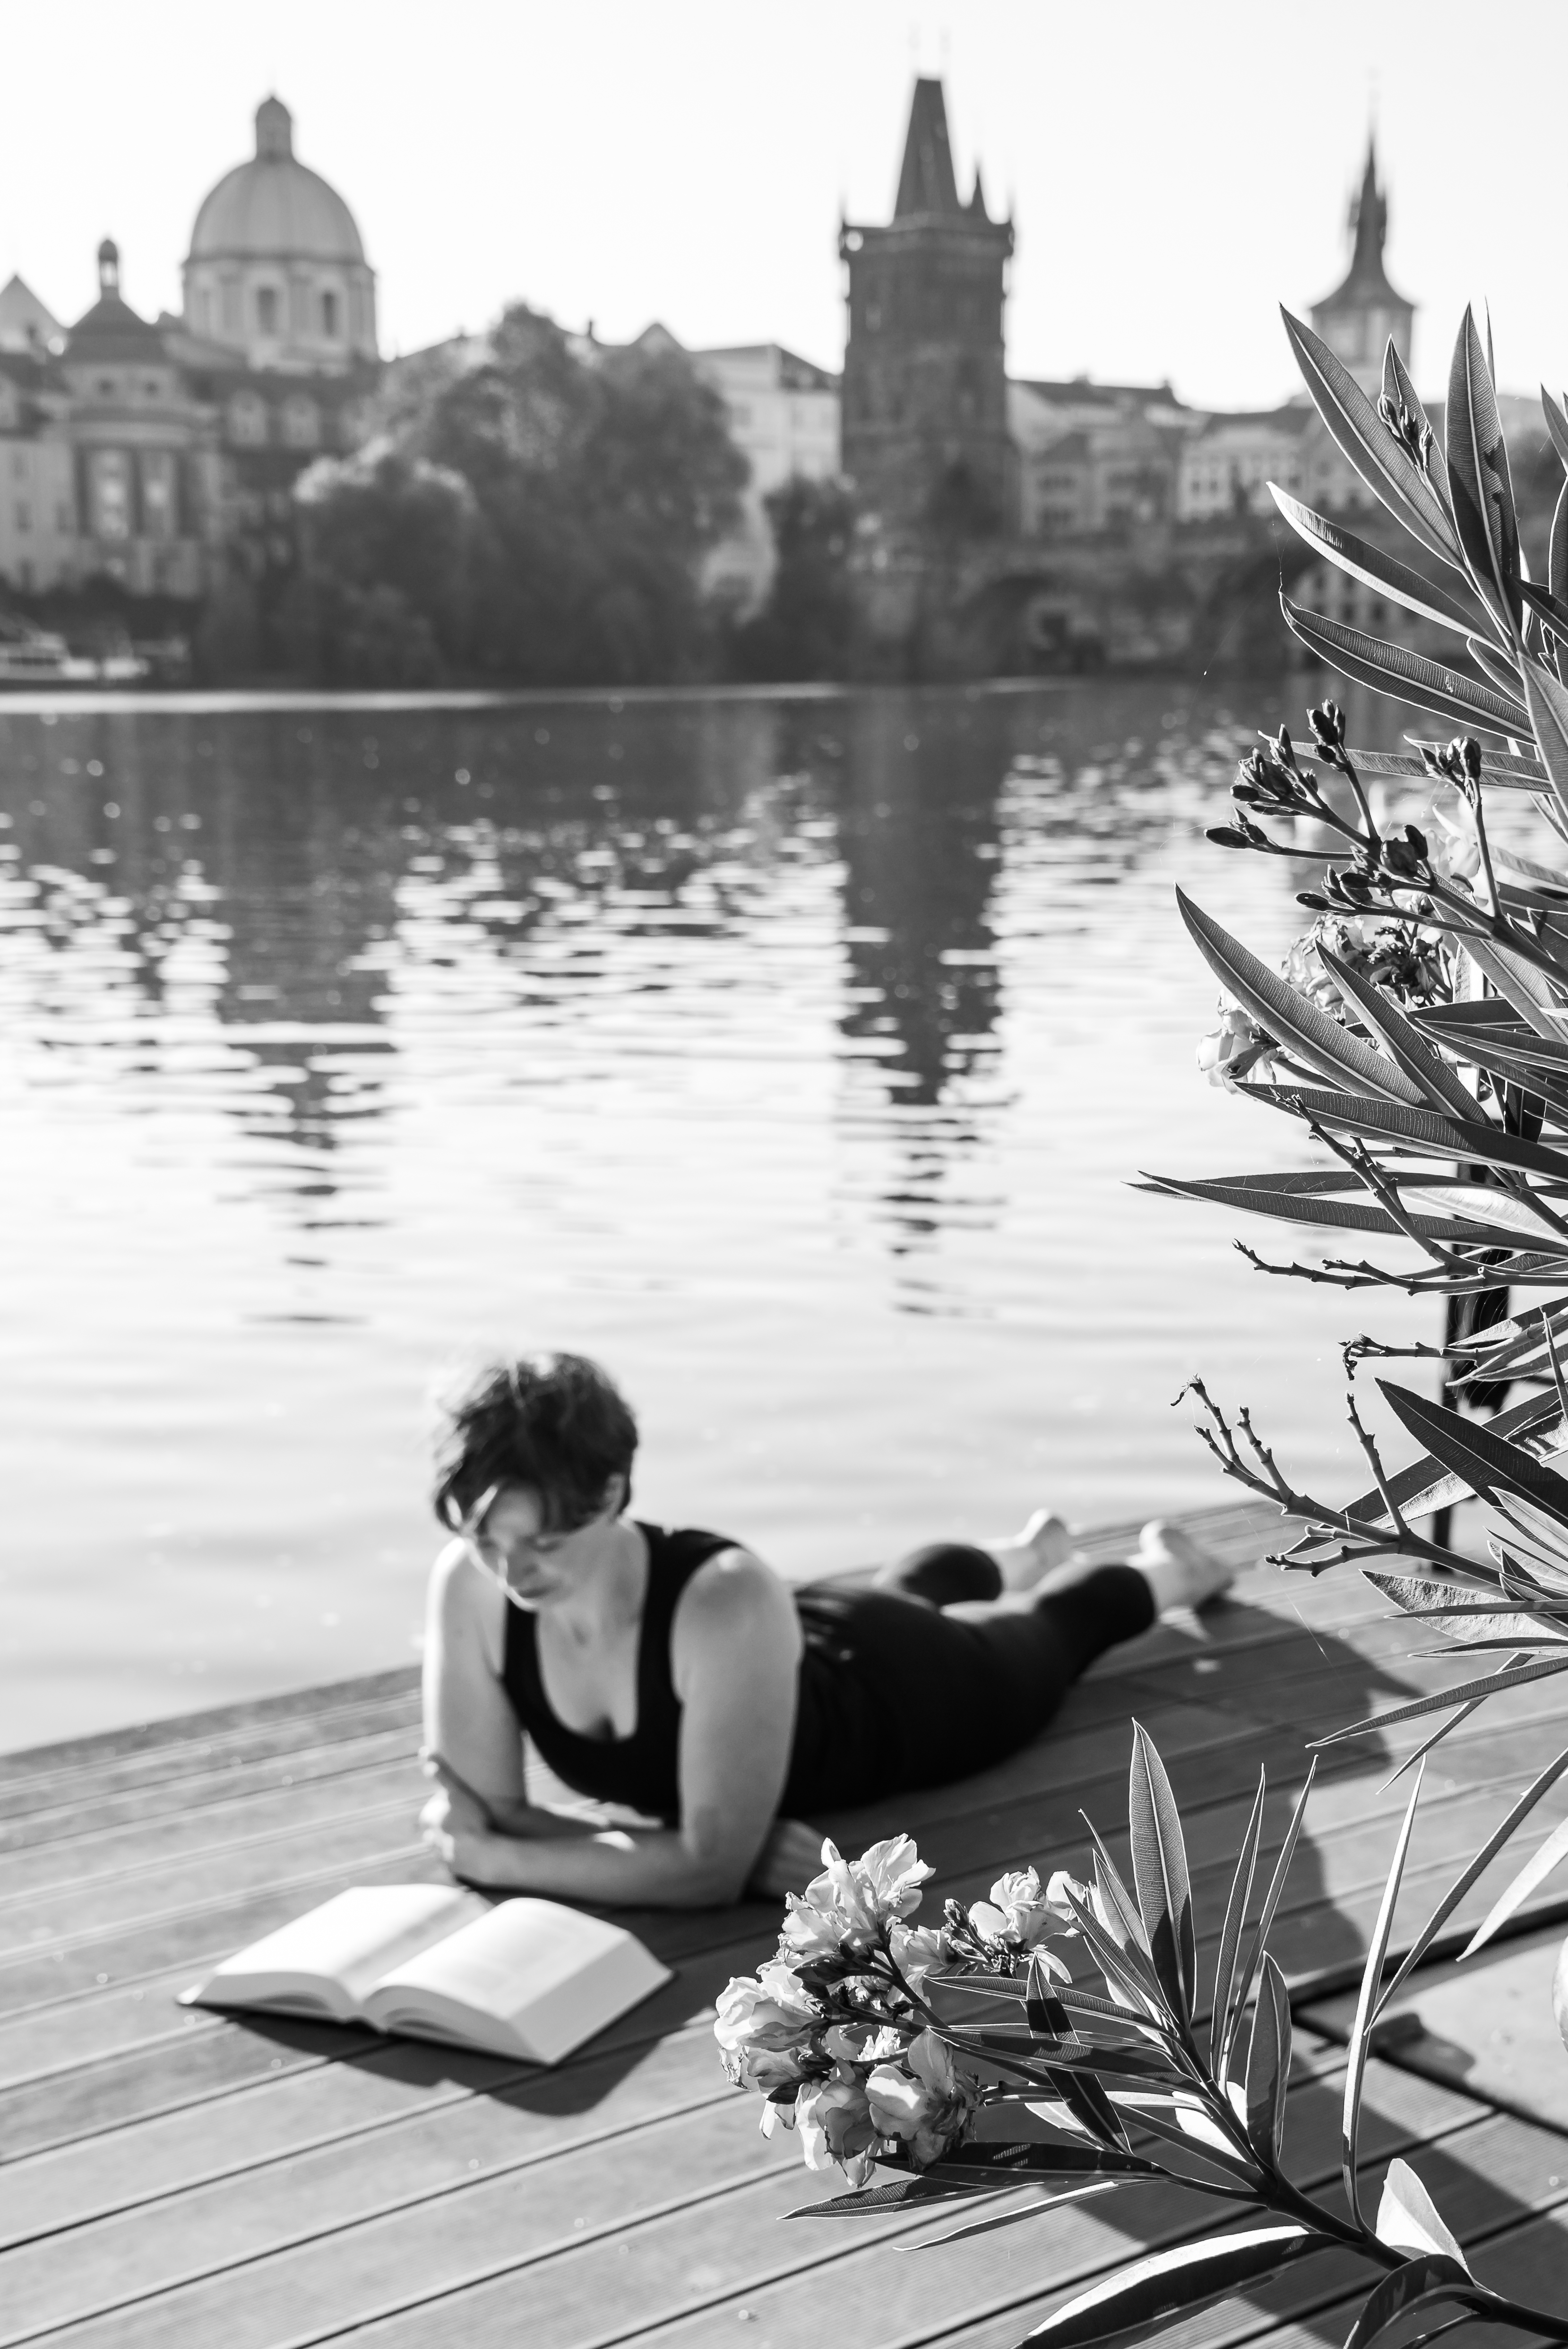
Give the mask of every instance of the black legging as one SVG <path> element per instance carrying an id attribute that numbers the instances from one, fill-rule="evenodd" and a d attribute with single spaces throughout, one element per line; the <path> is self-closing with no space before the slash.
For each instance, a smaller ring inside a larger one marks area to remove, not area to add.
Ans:
<path id="1" fill-rule="evenodd" d="M 1039 1735 L 1083 1671 L 1105 1650 L 1146 1630 L 1155 1619 L 1153 1597 L 1147 1577 L 1127 1564 L 1064 1566 L 1023 1600 L 1006 1599 L 1000 1568 L 991 1554 L 966 1545 L 945 1543 L 923 1547 L 876 1573 L 869 1585 L 830 1580 L 796 1590 L 796 1604 L 806 1637 L 794 1755 L 784 1807 L 796 1816 L 829 1802 L 852 1803 L 901 1788 L 946 1783 L 1005 1757 Z M 949 1608 L 998 1601 L 982 1615 L 951 1614 Z"/>

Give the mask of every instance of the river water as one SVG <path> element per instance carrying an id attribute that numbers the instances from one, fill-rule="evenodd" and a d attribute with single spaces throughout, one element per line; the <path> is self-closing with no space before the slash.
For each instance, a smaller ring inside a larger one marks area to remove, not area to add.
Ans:
<path id="1" fill-rule="evenodd" d="M 1195 688 L 1160 680 L 928 692 L 405 704 L 0 705 L 0 1245 L 4 1250 L 0 1743 L 14 1746 L 411 1660 L 433 1537 L 423 1492 L 431 1384 L 477 1350 L 556 1343 L 604 1358 L 640 1412 L 639 1512 L 725 1527 L 800 1578 L 940 1535 L 1003 1531 L 1043 1499 L 1087 1522 L 1229 1497 L 1171 1397 L 1193 1370 L 1255 1411 L 1291 1464 L 1338 1490 L 1363 1481 L 1342 1437 L 1335 1338 L 1417 1328 L 1414 1310 L 1265 1279 L 1241 1262 L 1225 1216 L 1128 1188 L 1138 1167 L 1201 1174 L 1311 1163 L 1300 1130 L 1204 1085 L 1193 1059 L 1217 991 L 1175 916 L 1177 882 L 1270 957 L 1299 930 L 1301 871 L 1209 847 L 1248 728 L 1299 715 L 1300 683 Z"/>

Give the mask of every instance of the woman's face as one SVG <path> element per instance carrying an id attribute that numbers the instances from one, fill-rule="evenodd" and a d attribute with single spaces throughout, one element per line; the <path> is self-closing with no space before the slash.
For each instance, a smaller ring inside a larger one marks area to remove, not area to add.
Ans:
<path id="1" fill-rule="evenodd" d="M 507 1484 L 483 1498 L 459 1530 L 472 1559 L 503 1585 L 510 1600 L 532 1611 L 567 1597 L 579 1585 L 597 1557 L 607 1525 L 614 1519 L 615 1495 L 607 1495 L 606 1505 L 590 1521 L 568 1530 L 545 1529 L 541 1495 L 526 1485 Z"/>

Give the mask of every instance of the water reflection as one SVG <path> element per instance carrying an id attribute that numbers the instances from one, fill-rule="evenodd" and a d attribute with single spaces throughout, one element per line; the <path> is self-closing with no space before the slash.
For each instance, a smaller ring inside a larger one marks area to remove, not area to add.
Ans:
<path id="1" fill-rule="evenodd" d="M 140 1571 L 184 1574 L 191 1650 L 231 1689 L 246 1684 L 220 1594 L 295 1613 L 293 1630 L 244 1648 L 261 1683 L 395 1660 L 412 1630 L 422 1554 L 414 1398 L 432 1361 L 475 1338 L 601 1345 L 649 1405 L 675 1510 L 735 1525 L 805 1573 L 892 1543 L 1051 1497 L 1098 1517 L 1214 1494 L 1166 1402 L 1187 1370 L 1244 1359 L 1251 1393 L 1332 1453 L 1299 1390 L 1300 1329 L 1338 1328 L 1339 1300 L 1316 1300 L 1286 1330 L 1265 1326 L 1216 1225 L 1119 1187 L 1135 1167 L 1294 1163 L 1301 1140 L 1204 1092 L 1191 1062 L 1214 991 L 1172 917 L 1173 879 L 1269 953 L 1298 928 L 1293 874 L 1204 847 L 1244 725 L 1229 708 L 1162 684 L 520 705 L 467 709 L 0 712 L 0 1077 L 13 1146 L 0 1185 L 12 1245 L 10 1483 L 25 1557 L 88 1578 L 130 1517 L 152 1521 Z M 106 1686 L 117 1640 L 161 1671 L 171 1646 L 166 1616 L 103 1600 Z M 67 1428 L 88 1436 L 78 1518 L 53 1506 Z M 371 1556 L 393 1570 L 395 1602 L 363 1578 Z M 1281 697 L 1261 687 L 1245 715 L 1276 721 Z M 38 1587 L 39 1640 L 57 1639 L 54 1601 Z M 327 1620 L 361 1645 L 319 1654 Z"/>

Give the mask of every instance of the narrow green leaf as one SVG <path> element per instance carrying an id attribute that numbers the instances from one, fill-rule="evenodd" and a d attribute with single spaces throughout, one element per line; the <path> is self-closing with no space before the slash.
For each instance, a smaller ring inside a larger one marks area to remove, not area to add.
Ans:
<path id="1" fill-rule="evenodd" d="M 1342 2128 L 1342 2178 L 1352 2217 L 1358 2225 L 1363 2225 L 1357 2174 L 1357 2157 L 1361 2101 L 1368 2048 L 1369 2029 L 1394 1923 L 1398 1893 L 1421 1790 L 1421 1775 L 1417 1775 L 1393 1857 L 1366 1964 L 1348 2052 Z"/>
<path id="2" fill-rule="evenodd" d="M 1516 758 L 1489 746 L 1477 745 L 1482 750 L 1482 785 L 1488 789 L 1538 791 L 1545 787 L 1545 773 L 1534 758 Z M 1398 777 L 1432 786 L 1437 780 L 1418 751 L 1386 751 L 1347 746 L 1346 754 L 1360 774 Z M 1418 738 L 1407 734 L 1406 740 L 1415 742 Z M 1444 747 L 1434 741 L 1433 749 Z"/>
<path id="3" fill-rule="evenodd" d="M 1266 1793 L 1266 1771 L 1260 1769 L 1258 1788 L 1232 1878 L 1220 1937 L 1210 2025 L 1210 2068 L 1220 2077 L 1221 2057 L 1229 2029 L 1238 1954 L 1255 1876 Z"/>
<path id="4" fill-rule="evenodd" d="M 1390 1492 L 1403 1513 L 1417 1519 L 1462 1496 L 1469 1491 L 1468 1480 L 1428 1454 L 1397 1472 L 1388 1480 Z M 1543 1449 L 1563 1448 L 1551 1441 L 1561 1426 L 1562 1410 L 1554 1396 L 1535 1395 L 1501 1413 L 1489 1423 L 1493 1437 L 1511 1439 L 1533 1436 Z M 1382 1492 L 1376 1485 L 1349 1502 L 1345 1514 L 1359 1521 L 1384 1524 L 1390 1522 Z"/>
<path id="5" fill-rule="evenodd" d="M 1542 386 L 1540 394 L 1542 407 L 1549 435 L 1561 462 L 1568 469 L 1568 418 L 1562 406 Z"/>
<path id="6" fill-rule="evenodd" d="M 1463 561 L 1453 523 L 1438 493 L 1414 460 L 1382 422 L 1375 406 L 1327 345 L 1287 311 L 1282 311 L 1286 331 L 1309 390 L 1328 430 L 1345 456 L 1378 499 L 1428 549 L 1458 569 Z"/>
<path id="7" fill-rule="evenodd" d="M 1513 663 L 1504 657 L 1485 639 L 1471 636 L 1467 638 L 1467 648 L 1473 661 L 1493 686 L 1506 697 L 1517 696 L 1521 690 L 1520 671 Z"/>
<path id="8" fill-rule="evenodd" d="M 1085 1813 L 1079 1810 L 1094 1850 L 1096 1880 L 1106 1911 L 1107 1929 L 1123 1945 L 1135 1947 L 1147 1963 L 1152 1956 L 1136 1899 L 1125 1883 L 1099 1834 Z"/>
<path id="9" fill-rule="evenodd" d="M 1377 1033 L 1407 1078 L 1438 1107 L 1469 1123 L 1480 1115 L 1476 1098 L 1391 999 L 1324 944 L 1319 944 L 1319 956 L 1343 996 L 1354 1004 L 1368 1025 Z"/>
<path id="10" fill-rule="evenodd" d="M 1504 1889 L 1460 1956 L 1467 1959 L 1483 1948 L 1568 1856 L 1568 1818 L 1558 1826 Z"/>
<path id="11" fill-rule="evenodd" d="M 1474 1236 L 1516 1250 L 1524 1246 L 1551 1254 L 1568 1252 L 1568 1238 L 1534 1201 L 1489 1184 L 1411 1181 L 1400 1173 L 1397 1185 L 1402 1206 L 1417 1213 L 1431 1213 L 1444 1206 L 1476 1227 Z"/>
<path id="12" fill-rule="evenodd" d="M 1031 2220 L 1048 2210 L 1116 2190 L 1133 2181 L 1113 2176 L 1036 2197 L 1022 2207 L 982 2219 L 970 2220 L 940 2234 L 901 2247 L 912 2252 L 929 2250 Z M 969 2197 L 971 2200 L 991 2197 Z"/>
<path id="13" fill-rule="evenodd" d="M 1394 1062 L 1354 1037 L 1254 956 L 1177 887 L 1178 908 L 1191 937 L 1222 984 L 1274 1035 L 1291 1042 L 1308 1064 L 1332 1079 L 1348 1081 L 1353 1089 L 1373 1092 L 1416 1107 L 1421 1105 L 1421 1092 Z"/>
<path id="14" fill-rule="evenodd" d="M 1415 2259 L 1382 2279 L 1368 2296 L 1346 2340 L 1345 2349 L 1369 2349 L 1400 2318 L 1431 2305 L 1460 2303 L 1474 2308 L 1481 2299 L 1466 2270 L 1448 2254 L 1427 2254 Z"/>
<path id="15" fill-rule="evenodd" d="M 1508 1815 L 1445 1892 L 1403 1958 L 1397 1971 L 1380 1995 L 1374 2015 L 1382 2012 L 1427 1952 L 1451 1915 L 1532 1811 L 1568 1767 L 1567 1746 L 1541 1773 L 1510 1809 Z M 1472 1940 L 1471 1948 L 1480 1945 Z"/>
<path id="16" fill-rule="evenodd" d="M 1299 2225 L 1284 2224 L 1181 2244 L 1148 2256 L 1089 2287 L 1023 2336 L 1024 2341 L 1050 2343 L 1054 2349 L 1092 2349 L 1092 2344 L 1127 2338 L 1179 2313 L 1188 2313 L 1275 2273 L 1290 2261 L 1308 2251 L 1328 2247 L 1331 2238 L 1312 2234 Z"/>
<path id="17" fill-rule="evenodd" d="M 1129 1777 L 1129 1831 L 1137 1904 L 1155 1972 L 1183 2032 L 1189 2033 L 1196 1992 L 1196 1944 L 1189 1876 L 1179 1816 L 1165 1768 L 1156 1747 L 1136 1720 Z"/>
<path id="18" fill-rule="evenodd" d="M 1465 1682 L 1450 1690 L 1373 1716 L 1364 1722 L 1353 1723 L 1312 1741 L 1315 1749 L 1324 1749 L 1355 1737 L 1379 1733 L 1393 1725 L 1469 1702 L 1477 1696 L 1483 1699 L 1534 1680 L 1548 1678 L 1568 1670 L 1568 1658 L 1542 1661 L 1511 1671 L 1496 1672 Z"/>
<path id="19" fill-rule="evenodd" d="M 1474 1097 L 1466 1097 L 1466 1114 L 1454 1115 L 1351 1095 L 1254 1083 L 1244 1088 L 1249 1096 L 1300 1110 L 1316 1123 L 1417 1146 L 1439 1158 L 1534 1174 L 1568 1183 L 1568 1155 L 1540 1143 L 1532 1143 L 1480 1120 Z M 1492 1219 L 1496 1202 L 1488 1196 L 1490 1185 L 1469 1185 L 1480 1220 Z M 1547 1237 L 1560 1238 L 1546 1226 Z"/>
<path id="20" fill-rule="evenodd" d="M 1427 618 L 1468 637 L 1476 626 L 1476 613 L 1411 568 L 1314 512 L 1271 481 L 1267 486 L 1282 515 L 1303 541 L 1349 575 Z"/>
<path id="21" fill-rule="evenodd" d="M 1314 1756 L 1284 1838 L 1246 1958 L 1237 1975 L 1237 1989 L 1221 2055 L 1220 2074 L 1227 2081 L 1231 2075 L 1235 2038 L 1266 1951 L 1267 1940 L 1295 1851 L 1315 1776 L 1317 1762 Z"/>
<path id="22" fill-rule="evenodd" d="M 1450 509 L 1468 569 L 1479 591 L 1496 614 L 1517 633 L 1522 626 L 1522 601 L 1520 595 L 1520 542 L 1507 451 L 1490 369 L 1470 308 L 1467 306 L 1456 343 L 1450 371 L 1444 424 Z"/>
<path id="23" fill-rule="evenodd" d="M 1568 1481 L 1521 1446 L 1499 1436 L 1496 1425 L 1484 1425 L 1392 1381 L 1378 1380 L 1379 1389 L 1407 1431 L 1484 1498 L 1490 1499 L 1499 1492 L 1513 1493 L 1541 1507 L 1556 1521 L 1568 1527 Z"/>
<path id="24" fill-rule="evenodd" d="M 1533 1610 L 1521 1605 L 1500 1611 L 1485 1603 L 1455 1605 L 1452 1583 L 1431 1577 L 1398 1576 L 1364 1569 L 1362 1578 L 1410 1616 L 1425 1620 L 1459 1643 L 1473 1645 L 1520 1640 Z M 1548 1636 L 1568 1637 L 1568 1631 Z"/>
<path id="25" fill-rule="evenodd" d="M 1155 1187 L 1172 1195 L 1227 1206 L 1291 1223 L 1331 1226 L 1391 1237 L 1406 1237 L 1404 1229 L 1385 1208 L 1334 1199 L 1246 1188 L 1201 1178 L 1148 1177 Z M 1513 1246 L 1513 1236 L 1500 1227 L 1494 1232 L 1469 1219 L 1439 1218 L 1417 1211 L 1407 1216 L 1408 1224 L 1418 1237 L 1447 1244 Z"/>
<path id="26" fill-rule="evenodd" d="M 1513 740 L 1529 734 L 1528 717 L 1522 702 L 1500 695 L 1464 672 L 1442 667 L 1426 657 L 1301 607 L 1282 594 L 1282 609 L 1292 632 L 1331 667 L 1378 692 L 1449 719 L 1464 727 Z"/>
<path id="27" fill-rule="evenodd" d="M 1534 662 L 1526 661 L 1523 673 L 1523 685 L 1531 727 L 1548 773 L 1552 792 L 1560 809 L 1568 814 L 1568 688 Z"/>
<path id="28" fill-rule="evenodd" d="M 1501 750 L 1489 746 L 1480 746 L 1482 751 L 1482 784 L 1491 789 L 1501 784 L 1532 790 L 1539 789 L 1545 778 L 1539 760 L 1528 752 Z M 1418 750 L 1427 748 L 1437 753 L 1445 747 L 1444 743 L 1408 734 L 1404 738 Z M 1414 771 L 1432 780 L 1423 761 Z M 1352 752 L 1353 757 L 1365 755 Z"/>
<path id="29" fill-rule="evenodd" d="M 1142 2004 L 1159 2018 L 1172 2022 L 1161 1989 L 1151 1969 L 1135 1947 L 1122 1947 L 1103 1929 L 1094 1912 L 1069 1892 L 1065 1898 L 1089 1955 L 1110 1986 L 1135 2006 Z"/>
<path id="30" fill-rule="evenodd" d="M 1245 2087 L 1248 2139 L 1260 2161 L 1271 2168 L 1278 2166 L 1282 2138 L 1285 2099 L 1291 2061 L 1292 2030 L 1289 1999 L 1282 1975 L 1272 1954 L 1264 1953 L 1251 2032 Z"/>

